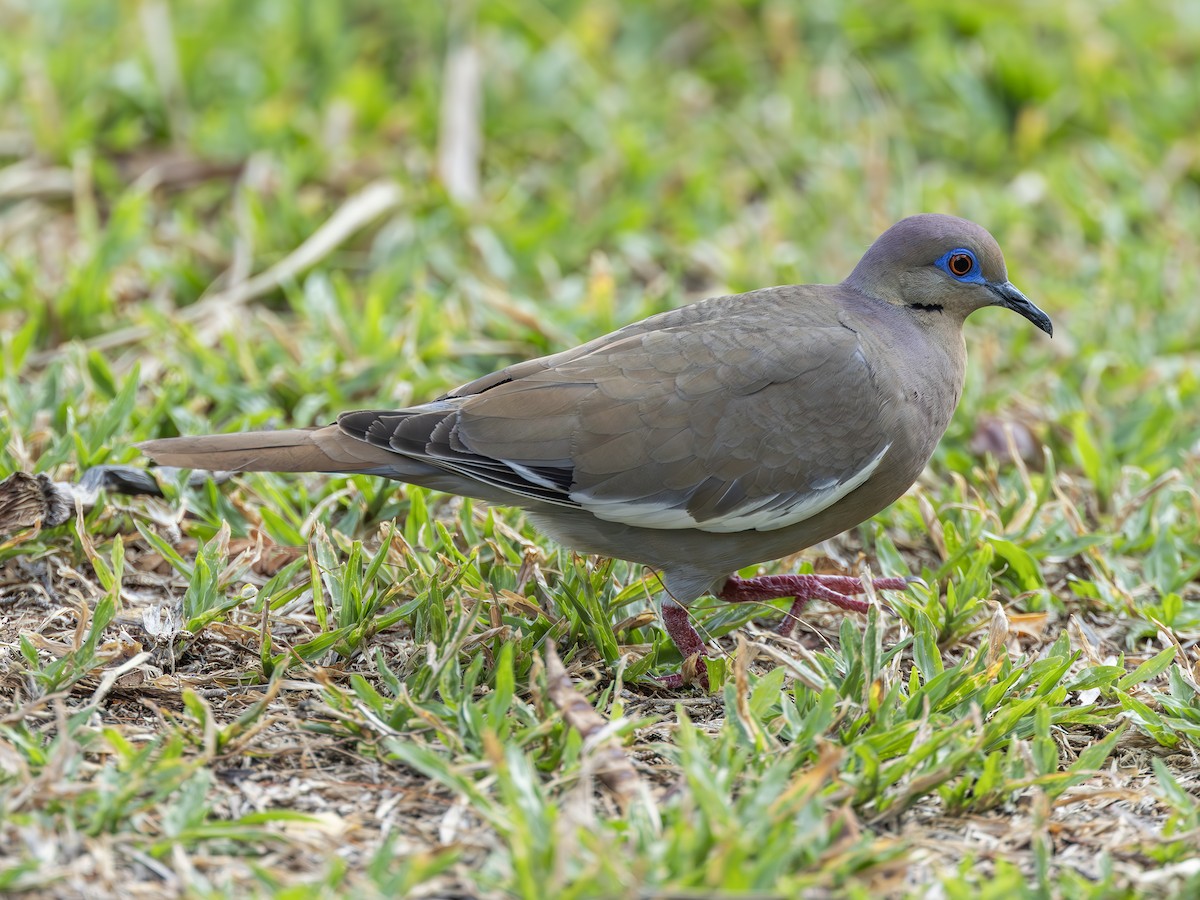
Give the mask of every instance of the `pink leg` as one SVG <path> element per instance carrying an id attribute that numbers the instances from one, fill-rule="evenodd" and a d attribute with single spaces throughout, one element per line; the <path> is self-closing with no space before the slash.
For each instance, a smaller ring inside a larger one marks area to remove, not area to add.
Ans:
<path id="1" fill-rule="evenodd" d="M 665 687 L 673 688 L 682 686 L 686 681 L 684 672 L 690 665 L 694 665 L 696 670 L 695 679 L 704 690 L 708 689 L 707 671 L 702 659 L 707 655 L 703 639 L 692 625 L 686 608 L 668 599 L 662 605 L 662 617 L 668 634 L 683 657 L 683 670 L 679 674 L 659 676 L 656 680 Z"/>
<path id="2" fill-rule="evenodd" d="M 785 597 L 793 597 L 794 601 L 777 630 L 780 635 L 790 636 L 805 605 L 812 599 L 821 599 L 848 611 L 866 612 L 870 604 L 846 595 L 863 593 L 865 589 L 859 578 L 847 576 L 786 574 L 762 576 L 746 579 L 731 575 L 717 597 L 728 602 L 762 602 Z M 920 579 L 910 578 L 879 578 L 872 581 L 875 590 L 903 590 Z"/>
<path id="3" fill-rule="evenodd" d="M 774 575 L 743 579 L 735 575 L 727 580 L 717 597 L 728 602 L 762 602 L 791 596 L 795 600 L 777 630 L 782 635 L 789 635 L 797 622 L 800 613 L 809 600 L 821 599 L 848 611 L 866 612 L 870 604 L 846 595 L 863 593 L 865 589 L 859 578 L 833 575 Z M 707 653 L 703 639 L 692 624 L 686 608 L 667 598 L 662 607 L 662 617 L 667 632 L 684 659 L 682 673 L 656 677 L 656 681 L 664 687 L 677 688 L 693 680 L 707 691 L 709 684 L 703 660 Z M 874 590 L 903 590 L 920 578 L 880 578 L 872 580 Z M 686 673 L 691 666 L 695 668 L 695 676 L 689 677 Z"/>

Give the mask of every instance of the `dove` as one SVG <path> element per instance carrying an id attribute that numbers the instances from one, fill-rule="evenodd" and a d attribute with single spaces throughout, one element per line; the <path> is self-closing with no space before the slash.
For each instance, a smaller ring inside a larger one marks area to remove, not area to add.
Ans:
<path id="1" fill-rule="evenodd" d="M 682 686 L 690 672 L 704 686 L 706 644 L 689 619 L 688 606 L 706 594 L 731 603 L 793 599 L 780 631 L 788 634 L 807 602 L 820 599 L 849 612 L 866 611 L 859 577 L 813 574 L 737 575 L 747 567 L 788 556 L 846 531 L 885 509 L 908 490 L 927 465 L 960 400 L 966 368 L 963 320 L 982 307 L 1006 307 L 1052 337 L 1052 320 L 1009 281 L 1004 257 L 995 239 L 980 225 L 945 214 L 922 214 L 903 219 L 881 234 L 841 284 L 780 286 L 709 299 L 658 314 L 567 350 L 515 364 L 462 385 L 428 402 L 403 408 L 343 412 L 330 426 L 152 440 L 138 446 L 160 465 L 219 471 L 365 473 L 524 510 L 538 528 L 573 550 L 641 563 L 660 575 L 662 623 L 685 660 L 684 672 L 659 678 L 668 687 Z M 877 578 L 874 589 L 902 590 L 907 578 Z"/>

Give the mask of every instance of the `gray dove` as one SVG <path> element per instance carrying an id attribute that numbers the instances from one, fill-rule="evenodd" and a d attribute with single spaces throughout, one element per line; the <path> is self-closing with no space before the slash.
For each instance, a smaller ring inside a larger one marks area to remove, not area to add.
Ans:
<path id="1" fill-rule="evenodd" d="M 690 621 L 687 606 L 705 594 L 730 602 L 794 598 L 781 630 L 788 633 L 806 602 L 819 598 L 847 611 L 865 612 L 861 579 L 838 575 L 786 574 L 742 578 L 734 573 L 748 566 L 790 555 L 856 526 L 899 498 L 921 474 L 951 418 L 963 389 L 966 356 L 962 328 L 966 316 L 985 306 L 1005 306 L 1052 336 L 1051 319 L 1008 281 L 1005 260 L 994 238 L 981 226 L 949 215 L 929 214 L 904 218 L 879 237 L 842 284 L 781 286 L 707 300 L 652 316 L 568 350 L 513 365 L 458 387 L 434 400 L 403 409 L 351 411 L 325 427 L 152 440 L 138 446 L 160 464 L 205 470 L 366 473 L 526 510 L 537 527 L 570 548 L 647 565 L 658 572 L 663 583 L 662 620 L 685 661 L 683 673 L 660 678 L 666 686 L 679 686 L 690 671 L 705 685 L 705 643 Z M 874 589 L 904 589 L 907 578 L 878 578 Z"/>

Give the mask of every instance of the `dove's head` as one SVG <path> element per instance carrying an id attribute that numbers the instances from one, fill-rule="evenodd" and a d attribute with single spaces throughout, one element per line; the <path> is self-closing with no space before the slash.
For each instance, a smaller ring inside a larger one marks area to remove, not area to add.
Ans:
<path id="1" fill-rule="evenodd" d="M 1053 333 L 1051 320 L 1009 281 L 1003 255 L 996 241 L 984 228 L 967 220 L 943 214 L 923 214 L 903 219 L 884 232 L 872 245 L 846 280 L 846 284 L 874 297 L 921 312 L 951 316 L 960 321 L 975 310 L 987 306 L 1002 306 L 1017 312 L 1049 335 Z"/>

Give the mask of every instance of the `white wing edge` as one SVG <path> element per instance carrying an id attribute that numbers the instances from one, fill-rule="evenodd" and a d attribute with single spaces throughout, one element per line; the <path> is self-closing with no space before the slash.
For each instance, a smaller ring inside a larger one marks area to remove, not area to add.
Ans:
<path id="1" fill-rule="evenodd" d="M 597 499 L 582 492 L 571 493 L 570 498 L 599 519 L 637 527 L 666 530 L 693 529 L 715 533 L 727 533 L 747 531 L 771 531 L 797 524 L 825 510 L 865 483 L 875 470 L 891 446 L 889 442 L 865 466 L 847 478 L 827 487 L 793 497 L 785 503 L 781 496 L 751 499 L 721 517 L 699 521 L 682 508 L 650 502 L 616 499 Z"/>

